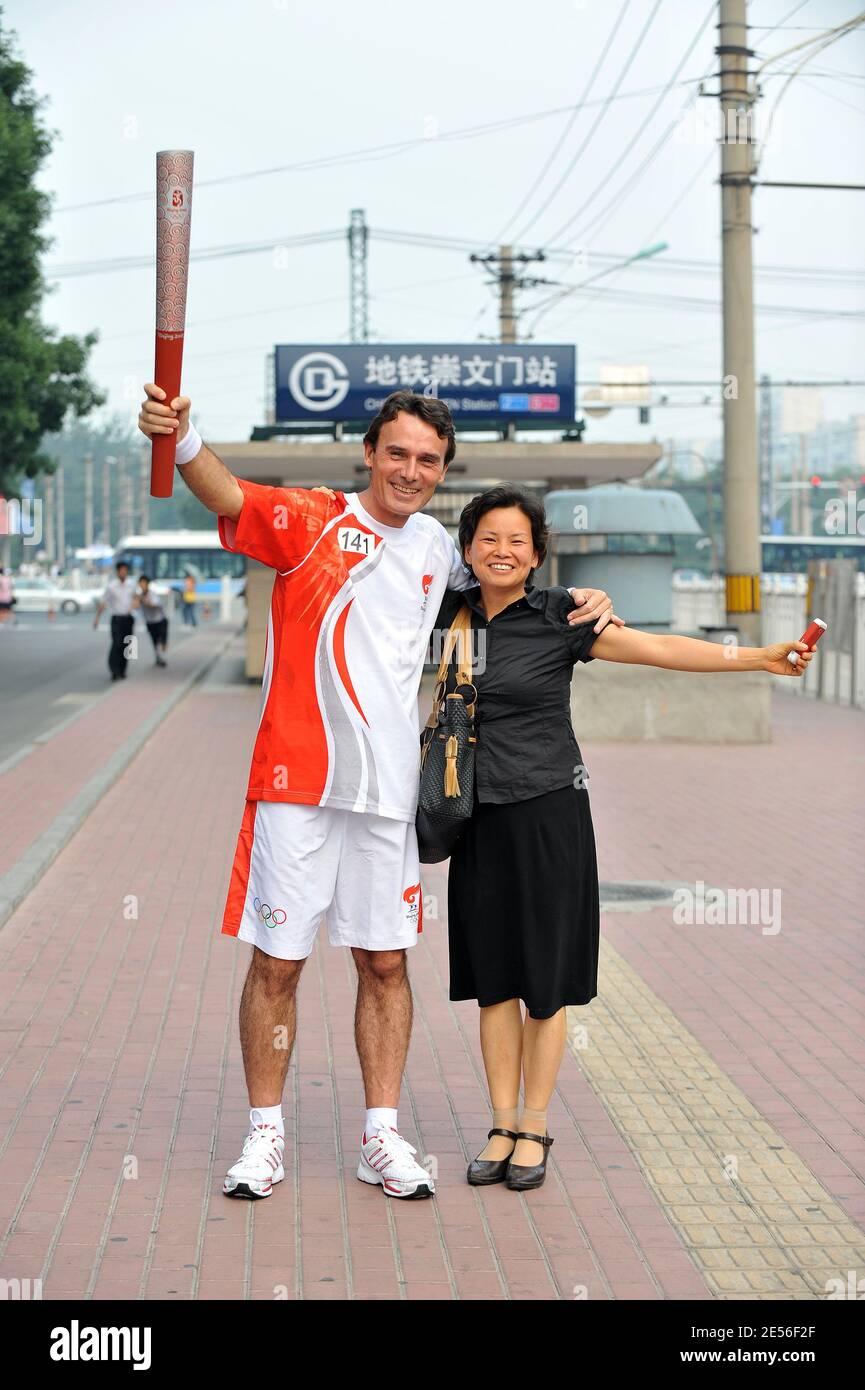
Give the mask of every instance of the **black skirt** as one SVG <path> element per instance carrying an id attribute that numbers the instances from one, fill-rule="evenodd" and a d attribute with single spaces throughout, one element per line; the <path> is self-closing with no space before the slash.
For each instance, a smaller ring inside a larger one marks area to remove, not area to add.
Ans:
<path id="1" fill-rule="evenodd" d="M 596 850 L 587 789 L 569 786 L 528 799 L 504 804 L 478 802 L 450 860 L 448 896 L 451 1001 L 476 999 L 481 1008 L 518 997 L 534 1019 L 550 1018 L 564 1005 L 586 1005 L 596 996 L 599 943 L 599 912 Z"/>

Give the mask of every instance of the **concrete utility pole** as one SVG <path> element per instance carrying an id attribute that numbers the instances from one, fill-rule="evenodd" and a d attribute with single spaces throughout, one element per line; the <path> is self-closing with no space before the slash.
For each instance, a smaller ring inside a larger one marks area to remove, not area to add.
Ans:
<path id="1" fill-rule="evenodd" d="M 107 456 L 103 458 L 102 473 L 102 519 L 103 542 L 107 545 L 111 545 L 111 519 L 110 512 L 111 490 L 110 466 L 114 461 L 113 457 Z"/>
<path id="2" fill-rule="evenodd" d="M 367 262 L 368 232 L 364 209 L 351 209 L 348 236 L 350 271 L 350 318 L 349 339 L 350 343 L 365 343 L 369 342 Z"/>
<path id="3" fill-rule="evenodd" d="M 150 445 L 145 445 L 141 451 L 139 469 L 139 503 L 140 517 L 139 532 L 143 535 L 149 531 L 150 468 Z"/>
<path id="4" fill-rule="evenodd" d="M 53 562 L 55 558 L 56 525 L 54 507 L 55 490 L 54 485 L 54 476 L 50 474 L 44 474 L 44 483 L 43 535 L 45 555 L 49 563 Z"/>
<path id="5" fill-rule="evenodd" d="M 775 512 L 773 447 L 771 382 L 768 375 L 763 374 L 760 379 L 759 440 L 762 517 L 762 529 L 764 533 L 771 533 Z"/>
<path id="6" fill-rule="evenodd" d="M 57 552 L 56 558 L 61 568 L 65 570 L 66 564 L 65 498 L 65 487 L 64 468 L 61 461 L 56 471 L 56 490 Z"/>
<path id="7" fill-rule="evenodd" d="M 794 494 L 795 502 L 795 535 L 812 535 L 812 510 L 809 477 L 808 436 L 803 430 L 799 435 L 798 465 L 796 471 Z"/>
<path id="8" fill-rule="evenodd" d="M 122 521 L 121 526 L 121 532 L 125 535 L 131 535 L 135 530 L 135 521 L 132 515 L 132 474 L 129 468 L 129 459 L 122 452 L 120 457 L 117 461 L 121 471 L 120 478 L 120 501 Z"/>
<path id="9" fill-rule="evenodd" d="M 94 538 L 93 476 L 93 456 L 89 454 L 84 457 L 84 502 L 85 506 L 84 517 L 84 541 L 85 547 L 92 547 Z"/>
<path id="10" fill-rule="evenodd" d="M 724 468 L 726 581 L 727 622 L 738 628 L 746 645 L 760 644 L 760 496 L 756 424 L 751 203 L 751 180 L 754 169 L 751 117 L 754 98 L 749 84 L 746 0 L 720 0 L 718 47 L 722 122 L 721 143 L 722 265 L 723 282 Z"/>
<path id="11" fill-rule="evenodd" d="M 126 514 L 126 502 L 127 498 L 125 472 L 125 456 L 121 455 L 114 460 L 115 466 L 115 506 L 117 515 L 118 533 L 118 540 L 130 532 Z"/>
<path id="12" fill-rule="evenodd" d="M 541 250 L 534 254 L 514 253 L 511 245 L 505 244 L 500 247 L 499 252 L 483 255 L 471 254 L 470 262 L 484 264 L 493 274 L 492 283 L 499 287 L 499 340 L 503 343 L 515 343 L 517 339 L 517 325 L 515 303 L 515 290 L 535 287 L 549 282 L 543 279 L 518 275 L 514 268 L 516 263 L 524 265 L 537 261 L 543 261 L 547 258 Z"/>
<path id="13" fill-rule="evenodd" d="M 514 300 L 514 279 L 512 246 L 503 244 L 500 250 L 500 338 L 503 343 L 516 343 L 516 324 Z"/>

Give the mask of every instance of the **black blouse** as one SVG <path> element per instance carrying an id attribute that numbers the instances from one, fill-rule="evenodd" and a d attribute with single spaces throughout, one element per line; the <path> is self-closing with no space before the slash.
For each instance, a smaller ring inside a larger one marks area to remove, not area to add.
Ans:
<path id="1" fill-rule="evenodd" d="M 479 694 L 476 706 L 476 800 L 500 803 L 527 799 L 569 785 L 583 786 L 584 766 L 570 717 L 570 685 L 575 662 L 593 660 L 589 653 L 597 635 L 591 623 L 571 627 L 565 619 L 574 604 L 566 588 L 539 589 L 529 586 L 524 595 L 488 621 L 481 606 L 479 585 L 462 592 L 447 591 L 438 615 L 436 629 L 448 629 L 464 601 L 471 611 L 474 683 Z M 455 688 L 455 664 L 452 660 L 447 689 Z M 440 657 L 443 632 L 439 632 L 437 649 Z"/>

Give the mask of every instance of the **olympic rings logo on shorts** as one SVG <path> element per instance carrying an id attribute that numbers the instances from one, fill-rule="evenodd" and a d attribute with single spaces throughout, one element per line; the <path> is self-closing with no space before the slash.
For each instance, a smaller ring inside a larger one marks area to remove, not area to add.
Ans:
<path id="1" fill-rule="evenodd" d="M 257 897 L 254 897 L 254 908 L 256 912 L 263 924 L 270 928 L 284 924 L 286 920 L 286 912 L 281 909 L 273 909 Z"/>

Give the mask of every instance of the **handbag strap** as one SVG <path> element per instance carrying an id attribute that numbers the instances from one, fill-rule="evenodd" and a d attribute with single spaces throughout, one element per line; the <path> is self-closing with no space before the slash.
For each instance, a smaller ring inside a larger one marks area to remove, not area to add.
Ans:
<path id="1" fill-rule="evenodd" d="M 471 642 L 471 615 L 468 606 L 464 604 L 455 621 L 457 628 L 457 678 L 458 684 L 464 684 L 473 685 Z"/>
<path id="2" fill-rule="evenodd" d="M 443 646 L 442 658 L 438 669 L 434 691 L 432 708 L 426 724 L 426 728 L 435 728 L 438 722 L 437 712 L 441 699 L 441 692 L 446 687 L 448 670 L 455 649 L 457 649 L 457 684 L 472 684 L 471 634 L 471 614 L 467 605 L 463 604 L 447 632 Z M 470 716 L 474 710 L 473 704 L 469 708 Z"/>

